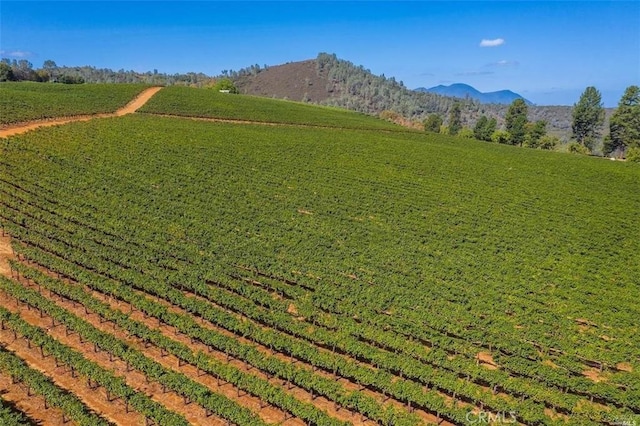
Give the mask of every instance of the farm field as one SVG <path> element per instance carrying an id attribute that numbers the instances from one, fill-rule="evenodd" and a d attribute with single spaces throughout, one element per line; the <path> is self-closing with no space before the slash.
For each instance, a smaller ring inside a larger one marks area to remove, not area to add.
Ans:
<path id="1" fill-rule="evenodd" d="M 16 401 L 29 391 L 51 406 L 50 424 L 69 418 L 77 424 L 203 424 L 366 425 L 479 424 L 487 415 L 496 423 L 590 425 L 640 421 L 640 229 L 635 213 L 640 207 L 640 168 L 633 164 L 504 146 L 410 131 L 370 117 L 276 100 L 250 105 L 256 98 L 218 94 L 207 90 L 163 88 L 139 113 L 42 129 L 0 141 L 0 293 L 0 390 Z M 158 115 L 191 115 L 249 121 L 255 116 L 258 123 L 207 122 Z M 12 400 L 9 409 L 0 409 L 0 417 L 37 416 Z M 263 126 L 265 122 L 297 125 Z"/>
<path id="2" fill-rule="evenodd" d="M 0 126 L 12 125 L 32 120 L 112 112 L 128 103 L 139 93 L 149 86 L 141 84 L 71 84 L 20 82 L 5 82 L 0 84 Z"/>
<path id="3" fill-rule="evenodd" d="M 191 117 L 272 123 L 341 128 L 373 129 L 403 131 L 409 131 L 397 125 L 363 114 L 330 107 L 322 107 L 298 102 L 270 99 L 261 97 L 220 93 L 210 89 L 205 90 L 178 86 L 171 86 L 164 89 L 143 106 L 139 112 L 155 114 L 165 114 Z"/>

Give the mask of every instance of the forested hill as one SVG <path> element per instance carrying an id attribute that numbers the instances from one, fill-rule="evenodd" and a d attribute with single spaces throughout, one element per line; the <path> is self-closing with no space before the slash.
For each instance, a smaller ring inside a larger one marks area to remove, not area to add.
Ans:
<path id="1" fill-rule="evenodd" d="M 225 72 L 236 84 L 241 93 L 337 106 L 370 114 L 379 114 L 384 111 L 393 111 L 408 119 L 421 121 L 432 113 L 440 113 L 444 119 L 455 102 L 462 102 L 463 106 L 462 120 L 465 125 L 472 126 L 482 114 L 495 118 L 501 125 L 509 105 L 482 104 L 471 99 L 463 100 L 430 93 L 421 93 L 408 89 L 402 82 L 389 77 L 375 75 L 369 70 L 337 57 L 333 54 L 320 53 L 316 59 L 262 68 L 256 65 L 237 71 Z M 529 106 L 529 117 L 530 121 L 545 120 L 548 124 L 549 133 L 568 138 L 571 131 L 571 107 L 561 106 Z"/>
<path id="2" fill-rule="evenodd" d="M 231 78 L 241 93 L 335 106 L 374 115 L 385 113 L 385 117 L 404 122 L 410 121 L 421 123 L 429 114 L 438 113 L 446 121 L 450 110 L 457 101 L 462 103 L 461 121 L 464 126 L 472 127 L 482 115 L 495 118 L 499 126 L 503 125 L 508 105 L 484 104 L 472 99 L 461 99 L 430 93 L 423 93 L 409 89 L 401 82 L 392 77 L 378 76 L 362 66 L 337 58 L 335 54 L 320 53 L 315 59 L 272 66 L 253 65 L 238 71 L 222 70 L 222 77 Z M 0 81 L 11 80 L 52 81 L 67 83 L 141 83 L 157 85 L 168 85 L 211 86 L 219 77 L 209 76 L 202 73 L 168 74 L 151 71 L 142 73 L 133 71 L 102 69 L 89 66 L 77 67 L 58 66 L 48 59 L 40 70 L 33 69 L 32 64 L 25 60 L 13 62 L 3 58 L 0 62 Z M 571 107 L 559 106 L 528 106 L 528 117 L 531 122 L 546 120 L 548 133 L 568 140 L 571 133 Z"/>

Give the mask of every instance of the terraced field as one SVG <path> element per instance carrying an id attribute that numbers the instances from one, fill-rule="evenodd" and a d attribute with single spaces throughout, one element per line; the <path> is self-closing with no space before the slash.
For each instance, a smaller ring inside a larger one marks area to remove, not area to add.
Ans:
<path id="1" fill-rule="evenodd" d="M 590 425 L 640 421 L 640 238 L 640 224 L 632 213 L 640 209 L 640 168 L 634 165 L 410 132 L 366 116 L 272 100 L 252 124 L 251 98 L 192 89 L 161 90 L 145 108 L 146 113 L 67 124 L 0 140 L 0 260 L 0 304 L 0 386 L 21 415 L 35 419 L 36 411 L 21 407 L 22 393 L 37 393 L 50 408 L 45 423 L 68 417 L 79 424 L 178 424 L 392 425 L 500 423 Z M 205 117 L 238 121 L 218 122 L 166 116 L 191 114 L 193 109 Z M 181 101 L 172 112 L 167 94 Z M 209 98 L 211 110 L 198 108 Z"/>

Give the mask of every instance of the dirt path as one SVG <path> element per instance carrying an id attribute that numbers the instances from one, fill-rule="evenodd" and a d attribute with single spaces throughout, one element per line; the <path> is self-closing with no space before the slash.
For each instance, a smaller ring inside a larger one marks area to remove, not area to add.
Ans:
<path id="1" fill-rule="evenodd" d="M 3 231 L 0 231 L 0 274 L 11 278 L 11 273 L 9 264 L 8 260 L 13 258 L 13 251 L 11 247 L 10 241 L 10 237 L 7 235 L 3 235 Z"/>
<path id="2" fill-rule="evenodd" d="M 0 138 L 4 138 L 20 134 L 43 127 L 47 127 L 65 124 L 78 121 L 88 121 L 95 118 L 117 117 L 133 113 L 142 106 L 154 95 L 162 88 L 160 87 L 153 87 L 143 91 L 133 100 L 125 106 L 113 113 L 108 113 L 88 115 L 83 115 L 42 120 L 38 120 L 34 121 L 10 126 L 6 128 L 0 129 Z"/>
<path id="3" fill-rule="evenodd" d="M 276 127 L 310 128 L 336 130 L 361 130 L 376 131 L 384 133 L 397 133 L 398 130 L 368 128 L 356 128 L 332 126 L 315 124 L 276 122 L 227 118 L 205 117 L 201 117 L 185 115 L 160 113 L 142 113 L 147 115 L 188 120 L 221 123 L 248 125 L 258 125 Z"/>

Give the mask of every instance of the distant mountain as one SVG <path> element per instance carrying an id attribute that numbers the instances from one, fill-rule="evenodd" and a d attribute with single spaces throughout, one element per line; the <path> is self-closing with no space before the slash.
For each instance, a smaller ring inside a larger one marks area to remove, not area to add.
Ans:
<path id="1" fill-rule="evenodd" d="M 417 92 L 431 93 L 465 99 L 468 98 L 476 100 L 484 104 L 510 104 L 516 99 L 524 99 L 528 105 L 534 105 L 522 96 L 509 90 L 504 90 L 484 93 L 479 91 L 470 85 L 460 83 L 456 83 L 448 86 L 440 85 L 428 89 L 423 87 L 415 89 Z"/>

